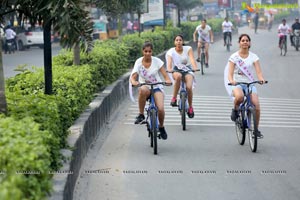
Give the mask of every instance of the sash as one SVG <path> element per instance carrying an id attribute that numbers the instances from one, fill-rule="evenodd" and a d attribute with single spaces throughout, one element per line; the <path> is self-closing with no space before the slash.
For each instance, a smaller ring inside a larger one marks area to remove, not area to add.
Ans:
<path id="1" fill-rule="evenodd" d="M 247 77 L 251 82 L 254 81 L 254 77 L 246 65 L 244 61 L 237 56 L 235 57 L 234 58 L 234 62 L 237 67 L 241 70 L 243 74 L 247 76 Z M 229 66 L 229 60 L 225 68 L 224 73 L 224 85 L 229 96 L 234 100 L 234 97 L 232 95 L 232 86 L 228 85 L 229 81 L 228 78 Z"/>
<path id="2" fill-rule="evenodd" d="M 138 72 L 137 72 L 139 76 L 141 76 L 147 81 L 145 82 L 149 82 L 154 83 L 158 81 L 154 78 L 155 77 L 149 75 L 148 73 L 147 75 L 147 71 L 142 69 L 142 65 L 140 66 L 139 67 Z M 133 72 L 131 72 L 131 74 L 129 78 L 129 95 L 132 102 L 136 102 L 133 94 L 133 90 L 132 86 L 131 81 L 130 82 Z M 158 88 L 164 93 L 163 89 L 163 85 L 158 85 L 158 87 L 156 88 Z"/>
<path id="3" fill-rule="evenodd" d="M 177 53 L 173 52 L 171 56 L 172 58 L 173 65 L 177 67 L 179 69 L 184 71 L 188 71 L 191 70 L 191 69 L 184 64 L 183 65 L 180 61 L 180 59 Z M 192 88 L 194 88 L 196 84 L 196 79 L 195 81 L 194 73 L 192 71 L 188 72 L 193 75 L 194 79 L 193 80 L 193 84 Z M 173 73 L 168 73 L 168 75 L 173 84 L 174 84 L 174 80 L 172 74 Z M 167 56 L 168 56 L 166 52 L 165 56 L 166 64 L 168 61 Z M 168 66 L 167 64 L 166 66 Z"/>

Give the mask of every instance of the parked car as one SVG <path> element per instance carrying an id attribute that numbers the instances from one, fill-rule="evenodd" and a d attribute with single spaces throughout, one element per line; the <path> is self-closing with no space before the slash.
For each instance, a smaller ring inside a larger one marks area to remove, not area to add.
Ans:
<path id="1" fill-rule="evenodd" d="M 20 27 L 16 27 L 17 39 L 18 48 L 19 50 L 23 50 L 30 47 L 35 46 L 42 48 L 44 48 L 43 33 L 43 29 L 40 27 L 30 27 L 26 30 L 25 28 Z"/>

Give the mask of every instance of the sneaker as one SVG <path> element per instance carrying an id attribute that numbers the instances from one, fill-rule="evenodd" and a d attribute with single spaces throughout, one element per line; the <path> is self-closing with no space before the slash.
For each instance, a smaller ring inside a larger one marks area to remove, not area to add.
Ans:
<path id="1" fill-rule="evenodd" d="M 261 133 L 258 129 L 256 133 L 257 135 L 257 136 L 258 139 L 262 139 L 264 137 L 262 133 L 261 135 Z"/>
<path id="2" fill-rule="evenodd" d="M 143 114 L 140 114 L 136 117 L 135 124 L 139 124 L 144 121 L 145 117 Z"/>
<path id="3" fill-rule="evenodd" d="M 196 60 L 197 62 L 201 62 L 200 58 L 197 58 Z"/>
<path id="4" fill-rule="evenodd" d="M 171 100 L 170 106 L 171 105 L 172 107 L 176 107 L 177 105 L 177 100 L 174 96 Z"/>
<path id="5" fill-rule="evenodd" d="M 205 63 L 205 67 L 208 68 L 209 67 L 208 63 Z"/>
<path id="6" fill-rule="evenodd" d="M 234 109 L 232 109 L 231 118 L 231 120 L 235 122 L 238 117 L 238 111 Z"/>
<path id="7" fill-rule="evenodd" d="M 194 116 L 193 106 L 192 108 L 191 106 L 188 110 L 187 114 L 189 118 L 193 118 Z"/>
<path id="8" fill-rule="evenodd" d="M 159 129 L 160 135 L 163 140 L 166 140 L 168 136 L 164 127 L 159 127 Z"/>

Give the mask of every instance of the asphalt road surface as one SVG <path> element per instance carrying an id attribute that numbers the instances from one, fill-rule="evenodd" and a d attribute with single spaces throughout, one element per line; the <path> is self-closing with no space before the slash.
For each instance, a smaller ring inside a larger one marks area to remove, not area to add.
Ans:
<path id="1" fill-rule="evenodd" d="M 259 56 L 265 78 L 269 83 L 258 87 L 261 102 L 262 112 L 260 129 L 265 137 L 258 144 L 258 149 L 256 153 L 251 153 L 247 139 L 244 146 L 239 145 L 236 138 L 234 126 L 230 119 L 232 103 L 225 90 L 223 82 L 223 73 L 225 65 L 230 55 L 238 49 L 236 34 L 233 38 L 232 52 L 227 53 L 222 41 L 215 42 L 210 49 L 210 66 L 203 77 L 200 73 L 196 74 L 197 84 L 194 90 L 194 100 L 195 118 L 187 120 L 187 131 L 181 131 L 179 111 L 169 106 L 171 96 L 172 87 L 166 87 L 166 94 L 165 105 L 166 113 L 165 126 L 169 136 L 167 141 L 158 140 L 158 155 L 154 155 L 147 136 L 146 127 L 142 125 L 134 125 L 134 119 L 138 112 L 137 104 L 125 99 L 122 107 L 116 111 L 105 134 L 100 136 L 93 144 L 83 164 L 74 193 L 74 200 L 142 200 L 163 199 L 172 200 L 193 199 L 214 200 L 220 199 L 237 200 L 243 199 L 248 200 L 258 199 L 263 200 L 280 200 L 284 199 L 295 200 L 300 200 L 300 144 L 300 105 L 299 74 L 300 52 L 296 52 L 290 45 L 288 40 L 288 51 L 286 56 L 280 56 L 276 31 L 258 30 L 258 34 L 247 27 L 240 28 L 238 33 L 247 33 L 251 36 L 252 42 L 251 50 Z"/>

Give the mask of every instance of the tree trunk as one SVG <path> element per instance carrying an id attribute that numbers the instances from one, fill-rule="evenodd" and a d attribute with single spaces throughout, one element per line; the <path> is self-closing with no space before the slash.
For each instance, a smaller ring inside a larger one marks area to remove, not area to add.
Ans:
<path id="1" fill-rule="evenodd" d="M 76 43 L 73 48 L 74 57 L 73 64 L 76 65 L 80 65 L 80 48 L 79 43 Z"/>
<path id="2" fill-rule="evenodd" d="M 3 67 L 2 52 L 2 39 L 0 35 L 0 113 L 8 114 L 7 113 L 7 105 L 5 93 L 5 80 Z"/>
<path id="3" fill-rule="evenodd" d="M 181 8 L 177 7 L 178 15 L 177 13 L 178 21 L 178 27 L 181 27 L 181 23 L 180 16 L 181 18 L 180 13 L 180 9 Z"/>
<path id="4" fill-rule="evenodd" d="M 51 22 L 50 22 L 43 24 L 44 28 L 43 34 L 44 36 L 44 70 L 45 88 L 45 94 L 52 94 L 52 58 L 51 39 Z"/>

